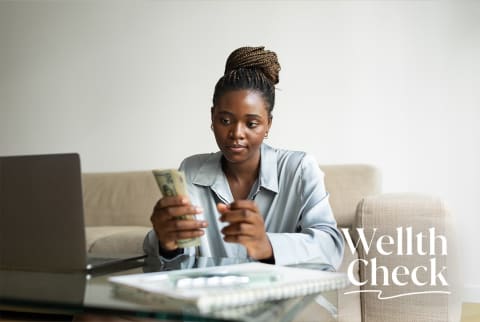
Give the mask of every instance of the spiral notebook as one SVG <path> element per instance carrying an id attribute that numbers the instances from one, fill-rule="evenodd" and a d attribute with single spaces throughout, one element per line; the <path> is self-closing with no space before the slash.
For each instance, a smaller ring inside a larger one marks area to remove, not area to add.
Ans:
<path id="1" fill-rule="evenodd" d="M 114 292 L 117 296 L 143 302 L 150 305 L 161 304 L 172 300 L 195 307 L 202 313 L 208 313 L 216 310 L 253 304 L 262 302 L 280 300 L 345 288 L 349 285 L 347 275 L 343 273 L 322 271 L 309 269 L 271 265 L 253 262 L 224 266 L 152 273 L 129 275 L 110 277 L 109 281 L 114 284 Z"/>

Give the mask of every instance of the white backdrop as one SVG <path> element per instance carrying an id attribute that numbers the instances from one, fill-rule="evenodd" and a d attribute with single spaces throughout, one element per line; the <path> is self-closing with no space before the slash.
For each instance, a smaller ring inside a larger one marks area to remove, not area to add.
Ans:
<path id="1" fill-rule="evenodd" d="M 479 188 L 480 176 L 480 63 L 480 2 L 470 1 L 120 1 L 1 1 L 0 8 L 0 155 L 79 151 L 84 170 L 89 172 L 135 170 L 177 166 L 185 156 L 196 153 L 217 151 L 210 129 L 209 112 L 214 84 L 223 72 L 225 59 L 232 50 L 242 45 L 264 45 L 277 52 L 282 68 L 269 144 L 277 147 L 304 150 L 315 154 L 321 164 L 366 163 L 378 166 L 383 171 L 385 192 L 423 192 L 444 198 L 455 216 L 460 240 L 466 301 L 480 301 L 480 256 L 476 245 L 480 244 Z"/>

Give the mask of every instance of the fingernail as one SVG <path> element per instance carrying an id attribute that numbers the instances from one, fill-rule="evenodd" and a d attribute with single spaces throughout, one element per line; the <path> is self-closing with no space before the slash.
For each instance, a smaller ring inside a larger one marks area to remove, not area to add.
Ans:
<path id="1" fill-rule="evenodd" d="M 195 207 L 195 211 L 199 213 L 202 213 L 203 212 L 203 208 L 201 207 Z"/>
<path id="2" fill-rule="evenodd" d="M 201 225 L 203 228 L 207 227 L 208 226 L 207 222 L 202 222 Z"/>

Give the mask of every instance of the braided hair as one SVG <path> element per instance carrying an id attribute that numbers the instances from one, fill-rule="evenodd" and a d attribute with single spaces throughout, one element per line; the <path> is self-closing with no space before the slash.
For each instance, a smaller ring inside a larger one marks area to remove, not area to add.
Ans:
<path id="1" fill-rule="evenodd" d="M 231 53 L 227 59 L 224 75 L 218 81 L 215 87 L 213 98 L 214 107 L 219 98 L 229 91 L 238 90 L 253 90 L 259 92 L 263 97 L 267 106 L 269 116 L 274 108 L 275 96 L 275 86 L 279 81 L 279 77 L 280 65 L 275 52 L 267 50 L 263 47 L 242 47 L 235 50 Z"/>

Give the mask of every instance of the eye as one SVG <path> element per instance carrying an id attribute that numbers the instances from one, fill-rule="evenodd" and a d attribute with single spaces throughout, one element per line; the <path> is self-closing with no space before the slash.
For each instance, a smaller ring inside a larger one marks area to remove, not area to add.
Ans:
<path id="1" fill-rule="evenodd" d="M 249 128 L 254 128 L 258 126 L 259 125 L 258 122 L 252 121 L 253 122 L 248 122 L 247 125 Z"/>
<path id="2" fill-rule="evenodd" d="M 230 119 L 226 118 L 220 118 L 220 122 L 224 125 L 229 125 L 230 123 Z"/>

